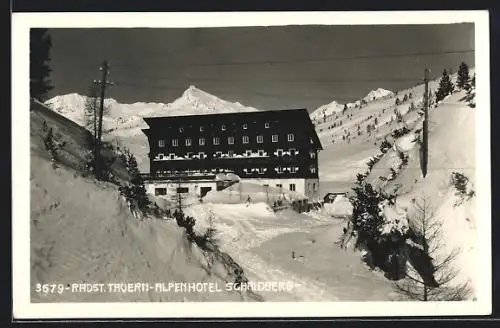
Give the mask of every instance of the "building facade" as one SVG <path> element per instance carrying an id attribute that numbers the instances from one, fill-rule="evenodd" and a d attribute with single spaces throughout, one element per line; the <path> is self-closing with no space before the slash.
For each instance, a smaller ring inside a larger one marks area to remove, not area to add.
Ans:
<path id="1" fill-rule="evenodd" d="M 323 149 L 306 109 L 293 109 L 295 110 L 264 111 L 203 115 L 143 118 L 150 127 L 143 130 L 149 141 L 150 179 L 180 175 L 195 176 L 223 173 L 234 173 L 243 181 L 284 188 L 301 193 L 310 198 L 316 197 L 319 189 L 318 166 L 318 152 Z"/>

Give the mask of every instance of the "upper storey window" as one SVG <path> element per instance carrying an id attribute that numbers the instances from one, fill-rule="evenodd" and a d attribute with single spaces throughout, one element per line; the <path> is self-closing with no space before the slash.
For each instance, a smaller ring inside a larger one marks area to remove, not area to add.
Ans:
<path id="1" fill-rule="evenodd" d="M 247 124 L 243 124 L 243 126 L 242 126 L 245 131 L 248 127 L 248 125 Z"/>
<path id="2" fill-rule="evenodd" d="M 162 148 L 165 147 L 165 140 L 163 139 L 159 139 L 158 142 L 158 147 Z"/>
<path id="3" fill-rule="evenodd" d="M 226 129 L 226 125 L 222 125 L 221 128 L 222 131 L 225 131 Z"/>
<path id="4" fill-rule="evenodd" d="M 182 127 L 180 127 L 179 130 L 180 133 L 183 133 L 184 132 L 184 128 Z"/>
<path id="5" fill-rule="evenodd" d="M 186 138 L 188 139 L 185 139 L 185 145 L 187 146 L 191 146 L 192 144 L 192 140 L 190 138 Z"/>
<path id="6" fill-rule="evenodd" d="M 200 132 L 203 132 L 204 131 L 204 127 L 202 126 L 200 126 L 199 129 Z"/>
<path id="7" fill-rule="evenodd" d="M 249 137 L 247 136 L 243 136 L 242 139 L 243 144 L 248 144 L 249 142 Z"/>
<path id="8" fill-rule="evenodd" d="M 263 143 L 263 136 L 262 135 L 258 135 L 257 138 L 257 143 Z"/>
<path id="9" fill-rule="evenodd" d="M 278 142 L 279 138 L 278 139 L 278 135 L 272 135 L 272 142 Z"/>
<path id="10" fill-rule="evenodd" d="M 234 137 L 228 137 L 228 144 L 232 145 L 233 143 L 234 145 Z"/>
<path id="11" fill-rule="evenodd" d="M 205 138 L 199 138 L 199 144 L 200 146 L 204 146 L 205 144 Z"/>
<path id="12" fill-rule="evenodd" d="M 269 123 L 265 123 L 265 128 L 269 128 L 270 126 L 270 124 Z"/>
<path id="13" fill-rule="evenodd" d="M 220 138 L 218 137 L 213 137 L 213 144 L 215 145 L 219 145 L 220 143 Z"/>
<path id="14" fill-rule="evenodd" d="M 177 147 L 178 145 L 178 139 L 172 139 L 172 145 L 173 147 Z"/>
<path id="15" fill-rule="evenodd" d="M 294 135 L 293 133 L 289 133 L 287 136 L 288 143 L 289 142 L 293 142 L 294 140 Z"/>

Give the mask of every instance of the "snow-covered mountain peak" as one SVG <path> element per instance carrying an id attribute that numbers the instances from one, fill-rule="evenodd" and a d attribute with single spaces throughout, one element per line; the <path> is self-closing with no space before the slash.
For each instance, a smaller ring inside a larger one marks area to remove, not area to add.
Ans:
<path id="1" fill-rule="evenodd" d="M 191 84 L 182 94 L 179 98 L 168 104 L 151 102 L 138 102 L 131 104 L 123 104 L 111 98 L 106 98 L 104 104 L 103 126 L 105 131 L 111 131 L 122 136 L 137 135 L 142 134 L 141 129 L 147 127 L 142 117 L 152 117 L 175 116 L 198 115 L 237 112 L 259 111 L 252 107 L 247 107 L 238 102 L 233 103 L 219 98 L 192 85 Z M 51 109 L 80 125 L 85 125 L 85 108 L 90 98 L 86 96 L 74 93 L 64 95 L 56 96 L 45 102 Z"/>
<path id="2" fill-rule="evenodd" d="M 364 100 L 367 102 L 372 101 L 376 99 L 388 96 L 391 96 L 395 94 L 392 91 L 381 88 L 379 88 L 375 90 L 371 90 L 363 99 Z"/>
<path id="3" fill-rule="evenodd" d="M 259 109 L 245 106 L 238 102 L 232 102 L 221 99 L 192 85 L 190 85 L 179 98 L 165 106 L 164 110 L 155 112 L 150 116 L 176 116 L 195 115 L 212 114 L 234 112 L 241 112 L 256 111 Z"/>
<path id="4" fill-rule="evenodd" d="M 201 101 L 209 99 L 213 99 L 216 98 L 216 97 L 200 89 L 196 88 L 196 86 L 192 85 L 190 85 L 183 93 L 181 97 L 182 98 L 186 100 L 191 101 L 197 99 Z"/>
<path id="5" fill-rule="evenodd" d="M 335 100 L 325 105 L 323 105 L 319 107 L 314 111 L 310 114 L 310 116 L 312 120 L 319 120 L 331 115 L 334 113 L 342 111 L 344 109 L 344 105 L 339 103 Z"/>

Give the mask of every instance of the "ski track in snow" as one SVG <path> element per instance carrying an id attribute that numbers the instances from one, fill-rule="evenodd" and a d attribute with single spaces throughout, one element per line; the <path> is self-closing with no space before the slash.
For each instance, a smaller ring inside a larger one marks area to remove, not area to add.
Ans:
<path id="1" fill-rule="evenodd" d="M 291 272 L 282 270 L 268 263 L 249 251 L 232 252 L 228 249 L 242 266 L 247 269 L 247 276 L 250 281 L 258 281 L 267 282 L 271 281 L 280 282 L 292 282 L 295 286 L 286 296 L 281 293 L 265 292 L 259 292 L 268 301 L 290 300 L 290 295 L 296 301 L 335 301 L 339 299 L 330 292 L 328 286 L 324 284 L 312 281 L 311 279 L 296 275 Z"/>
<path id="2" fill-rule="evenodd" d="M 334 301 L 338 299 L 329 290 L 327 285 L 316 282 L 307 277 L 302 277 L 291 272 L 283 269 L 264 260 L 252 252 L 252 248 L 256 248 L 265 242 L 279 235 L 298 231 L 303 232 L 309 232 L 298 227 L 289 227 L 277 230 L 273 235 L 267 234 L 265 238 L 259 237 L 263 235 L 258 233 L 246 233 L 242 238 L 225 243 L 223 247 L 225 251 L 232 255 L 236 260 L 245 270 L 246 274 L 250 281 L 260 281 L 293 282 L 295 287 L 287 296 L 277 293 L 270 292 L 266 293 L 260 293 L 268 300 L 278 301 L 281 299 L 289 299 L 291 295 L 295 300 L 306 301 Z M 248 229 L 249 223 L 244 225 L 243 229 L 238 231 L 256 231 L 260 230 L 254 225 L 251 225 L 252 228 Z"/>

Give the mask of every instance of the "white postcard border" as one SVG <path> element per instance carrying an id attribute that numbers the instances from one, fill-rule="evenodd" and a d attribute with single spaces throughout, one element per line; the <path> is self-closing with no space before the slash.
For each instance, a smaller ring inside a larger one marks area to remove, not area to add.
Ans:
<path id="1" fill-rule="evenodd" d="M 15 319 L 68 318 L 116 318 L 177 317 L 193 318 L 228 317 L 326 317 L 457 315 L 490 315 L 492 308 L 491 223 L 490 146 L 489 21 L 488 11 L 409 11 L 403 12 L 391 11 L 387 12 L 301 12 L 181 13 L 13 13 L 12 20 L 12 179 L 13 201 L 12 205 L 13 277 L 13 314 Z M 29 27 L 59 28 L 66 27 L 82 28 L 103 27 L 173 27 L 178 28 L 191 27 L 268 26 L 300 25 L 444 24 L 470 22 L 475 23 L 475 40 L 477 84 L 476 128 L 477 194 L 477 263 L 480 263 L 477 302 L 389 302 L 362 302 L 293 302 L 235 303 L 231 302 L 165 303 L 30 303 L 30 231 L 29 218 L 30 214 L 29 99 Z"/>

